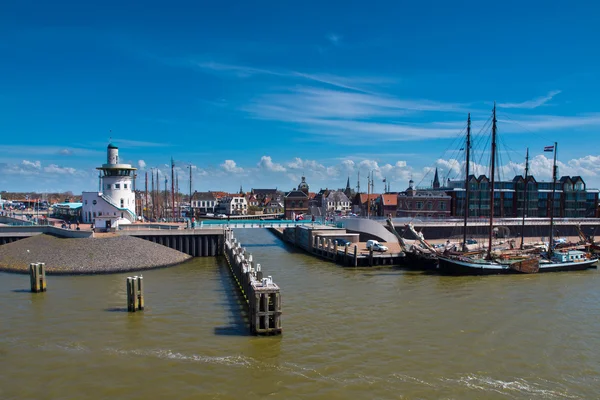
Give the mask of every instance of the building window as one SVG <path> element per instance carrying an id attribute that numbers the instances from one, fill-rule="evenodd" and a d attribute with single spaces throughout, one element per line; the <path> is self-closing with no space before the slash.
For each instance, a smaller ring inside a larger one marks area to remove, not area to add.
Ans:
<path id="1" fill-rule="evenodd" d="M 115 184 L 115 189 L 120 189 L 120 184 Z"/>
<path id="2" fill-rule="evenodd" d="M 87 199 L 86 201 L 85 199 L 85 205 L 89 204 L 88 203 Z"/>
<path id="3" fill-rule="evenodd" d="M 110 190 L 111 189 L 110 184 L 107 184 L 106 187 L 107 190 Z"/>
<path id="4" fill-rule="evenodd" d="M 94 199 L 92 203 L 94 204 L 92 205 L 94 205 L 98 204 L 97 203 L 96 199 L 95 201 Z"/>
<path id="5" fill-rule="evenodd" d="M 124 199 L 121 198 L 120 201 L 121 207 L 124 207 Z"/>
<path id="6" fill-rule="evenodd" d="M 440 205 L 440 210 L 445 210 L 446 208 L 446 204 L 445 202 L 441 202 Z"/>
<path id="7" fill-rule="evenodd" d="M 416 209 L 422 209 L 423 207 L 423 202 L 419 201 L 416 204 Z"/>
<path id="8" fill-rule="evenodd" d="M 127 189 L 128 187 L 128 185 L 126 184 L 124 184 L 124 189 Z"/>

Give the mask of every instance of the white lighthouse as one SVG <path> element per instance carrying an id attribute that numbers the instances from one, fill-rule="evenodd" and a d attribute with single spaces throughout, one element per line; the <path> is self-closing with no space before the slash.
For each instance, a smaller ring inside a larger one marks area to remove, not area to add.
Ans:
<path id="1" fill-rule="evenodd" d="M 136 221 L 135 196 L 133 185 L 134 176 L 136 169 L 129 164 L 121 164 L 119 160 L 118 147 L 111 143 L 107 146 L 107 163 L 95 169 L 100 170 L 100 186 L 98 192 L 83 192 L 82 198 L 83 204 L 82 215 L 84 222 L 94 224 L 98 228 L 104 228 L 108 229 L 115 228 L 120 224 L 127 224 Z"/>

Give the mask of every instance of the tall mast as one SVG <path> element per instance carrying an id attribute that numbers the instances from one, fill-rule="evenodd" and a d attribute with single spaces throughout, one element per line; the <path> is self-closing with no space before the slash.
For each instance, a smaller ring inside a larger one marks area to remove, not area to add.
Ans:
<path id="1" fill-rule="evenodd" d="M 496 140 L 497 129 L 496 124 L 496 104 L 494 101 L 493 116 L 492 133 L 491 156 L 491 170 L 490 193 L 490 208 L 489 231 L 489 236 L 487 258 L 491 260 L 492 245 L 494 212 L 495 194 L 494 186 L 495 184 Z"/>
<path id="2" fill-rule="evenodd" d="M 193 217 L 192 197 L 192 164 L 190 164 L 189 169 L 190 167 L 190 172 L 189 191 L 189 198 L 190 206 L 189 211 L 190 209 L 190 215 L 188 215 L 188 219 L 189 218 Z"/>
<path id="3" fill-rule="evenodd" d="M 169 207 L 168 198 L 168 193 L 167 186 L 168 180 L 166 176 L 165 175 L 164 188 L 164 203 L 163 216 L 164 218 L 168 218 L 168 205 Z"/>
<path id="4" fill-rule="evenodd" d="M 360 171 L 358 171 L 357 189 L 357 193 L 360 194 Z"/>
<path id="5" fill-rule="evenodd" d="M 175 207 L 175 191 L 174 166 L 174 162 L 172 157 L 171 162 L 171 184 L 172 210 L 172 217 L 174 220 L 176 216 Z"/>
<path id="6" fill-rule="evenodd" d="M 147 214 L 148 212 L 148 174 L 146 169 L 145 176 L 145 202 L 144 207 L 142 210 L 142 214 L 147 220 L 148 216 Z M 145 208 L 146 212 L 144 214 L 144 210 Z"/>
<path id="7" fill-rule="evenodd" d="M 528 183 L 529 158 L 529 150 L 527 147 L 526 159 L 525 170 L 525 174 L 524 193 L 523 198 L 525 202 L 525 205 L 523 209 L 522 224 L 521 244 L 520 249 L 523 250 L 524 246 L 524 239 L 525 233 L 524 235 L 525 225 L 525 219 L 528 212 L 528 207 L 529 203 L 527 195 Z"/>
<path id="8" fill-rule="evenodd" d="M 467 237 L 467 224 L 469 213 L 469 171 L 470 164 L 471 130 L 471 125 L 470 112 L 468 115 L 467 127 L 466 146 L 465 148 L 466 152 L 465 179 L 465 203 L 464 216 L 463 239 L 463 252 L 467 252 L 467 247 L 466 243 Z"/>
<path id="9" fill-rule="evenodd" d="M 156 218 L 155 208 L 156 200 L 155 196 L 154 179 L 154 173 L 152 169 L 151 170 L 151 195 L 153 204 L 152 205 L 152 217 L 155 218 Z"/>
<path id="10" fill-rule="evenodd" d="M 367 196 L 367 218 L 371 217 L 370 216 L 370 191 L 371 183 L 370 178 L 371 180 L 371 176 L 369 173 L 368 177 Z"/>
<path id="11" fill-rule="evenodd" d="M 556 164 L 557 160 L 557 141 L 554 144 L 554 155 L 553 170 L 552 191 L 552 195 L 550 201 L 550 229 L 548 250 L 548 254 L 551 258 L 554 246 L 553 245 L 554 230 L 553 226 L 554 214 L 554 200 L 556 187 L 557 173 L 557 168 Z"/>

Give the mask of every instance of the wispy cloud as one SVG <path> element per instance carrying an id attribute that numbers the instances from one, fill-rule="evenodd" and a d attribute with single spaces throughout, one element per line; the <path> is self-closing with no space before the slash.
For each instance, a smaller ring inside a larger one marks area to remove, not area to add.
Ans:
<path id="1" fill-rule="evenodd" d="M 353 137 L 363 137 L 368 133 L 370 142 L 385 140 L 412 140 L 455 136 L 466 123 L 462 121 L 448 122 L 409 123 L 406 117 L 426 112 L 435 113 L 465 113 L 466 105 L 455 103 L 446 103 L 428 100 L 402 99 L 383 94 L 363 93 L 310 87 L 306 88 L 301 87 L 259 96 L 243 109 L 255 118 L 285 122 L 299 126 L 303 131 L 319 135 Z"/>
<path id="2" fill-rule="evenodd" d="M 229 74 L 239 78 L 247 78 L 259 75 L 272 76 L 289 79 L 317 82 L 323 84 L 348 90 L 363 92 L 370 92 L 369 88 L 364 86 L 383 84 L 388 84 L 395 81 L 390 78 L 371 76 L 343 76 L 330 74 L 316 73 L 310 73 L 290 70 L 271 68 L 261 68 L 244 65 L 240 65 L 216 62 L 212 61 L 193 61 L 192 65 L 206 72 L 218 74 Z"/>
<path id="3" fill-rule="evenodd" d="M 555 96 L 561 93 L 560 89 L 550 92 L 546 95 L 522 102 L 518 103 L 499 103 L 497 106 L 500 108 L 507 108 L 528 109 L 533 109 L 544 105 L 548 102 L 552 100 Z"/>
<path id="4" fill-rule="evenodd" d="M 334 45 L 337 46 L 339 45 L 342 38 L 341 36 L 333 33 L 331 33 L 326 36 L 326 37 L 329 42 Z"/>
<path id="5" fill-rule="evenodd" d="M 161 142 L 141 141 L 125 139 L 113 138 L 112 140 L 115 145 L 133 148 L 138 147 L 154 147 L 171 146 L 169 143 Z"/>
<path id="6" fill-rule="evenodd" d="M 506 118 L 500 118 L 499 122 L 506 124 L 504 130 L 511 132 L 522 132 L 524 128 L 533 131 L 572 128 L 595 127 L 600 127 L 600 113 L 587 114 L 572 116 L 535 115 L 531 116 L 514 116 Z"/>

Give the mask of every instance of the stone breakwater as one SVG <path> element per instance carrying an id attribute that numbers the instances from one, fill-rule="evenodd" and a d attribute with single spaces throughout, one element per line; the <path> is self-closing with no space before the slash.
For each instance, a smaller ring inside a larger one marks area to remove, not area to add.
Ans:
<path id="1" fill-rule="evenodd" d="M 127 236 L 118 236 L 101 238 L 75 239 L 58 238 L 50 235 L 39 235 L 0 246 L 0 271 L 23 273 L 28 273 L 29 263 L 40 262 L 46 263 L 46 274 L 96 274 L 130 272 L 172 266 L 184 262 L 192 257 L 176 250 L 138 238 Z"/>

